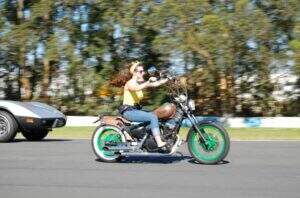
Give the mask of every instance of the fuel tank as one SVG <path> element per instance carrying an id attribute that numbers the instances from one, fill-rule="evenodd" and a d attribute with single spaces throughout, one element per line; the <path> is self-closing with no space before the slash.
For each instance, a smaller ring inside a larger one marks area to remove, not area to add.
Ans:
<path id="1" fill-rule="evenodd" d="M 160 119 L 166 120 L 171 118 L 175 116 L 176 112 L 176 105 L 172 103 L 164 103 L 163 105 L 153 111 L 158 117 Z"/>

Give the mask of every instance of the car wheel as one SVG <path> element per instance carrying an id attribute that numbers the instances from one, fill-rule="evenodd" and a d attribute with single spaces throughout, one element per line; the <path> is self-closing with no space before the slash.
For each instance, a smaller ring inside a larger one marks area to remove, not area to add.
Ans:
<path id="1" fill-rule="evenodd" d="M 17 133 L 18 127 L 18 125 L 14 117 L 9 113 L 5 111 L 0 111 L 0 142 L 8 142 L 12 141 L 15 137 Z"/>
<path id="2" fill-rule="evenodd" d="M 22 131 L 23 136 L 28 140 L 31 141 L 39 141 L 45 138 L 49 132 L 48 130 L 39 130 L 37 131 Z"/>

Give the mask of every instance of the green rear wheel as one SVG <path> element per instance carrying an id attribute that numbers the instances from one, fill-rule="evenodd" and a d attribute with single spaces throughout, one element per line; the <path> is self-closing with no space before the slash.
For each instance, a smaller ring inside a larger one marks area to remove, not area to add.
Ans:
<path id="1" fill-rule="evenodd" d="M 93 136 L 92 141 L 92 145 L 94 152 L 98 158 L 102 161 L 107 162 L 113 162 L 117 161 L 120 157 L 120 154 L 118 154 L 114 152 L 105 150 L 104 148 L 107 143 L 110 144 L 115 144 L 120 143 L 125 141 L 125 140 L 118 128 L 111 126 L 105 125 L 107 126 L 102 126 L 97 128 L 94 133 Z"/>
<path id="2" fill-rule="evenodd" d="M 223 160 L 227 155 L 229 151 L 230 145 L 230 140 L 228 134 L 224 128 L 213 123 L 205 123 L 198 126 L 199 129 L 202 133 L 206 140 L 206 142 L 202 141 L 198 132 L 193 128 L 190 129 L 187 140 L 188 142 L 188 147 L 191 154 L 199 163 L 208 164 L 215 164 Z"/>

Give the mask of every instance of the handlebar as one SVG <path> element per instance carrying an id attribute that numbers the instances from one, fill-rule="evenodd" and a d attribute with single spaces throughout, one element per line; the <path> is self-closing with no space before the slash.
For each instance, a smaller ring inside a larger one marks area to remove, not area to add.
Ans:
<path id="1" fill-rule="evenodd" d="M 162 70 L 158 71 L 155 67 L 152 67 L 148 69 L 148 73 L 150 76 L 149 81 L 151 77 L 155 77 L 158 80 L 164 79 L 168 79 L 169 83 L 170 86 L 166 86 L 168 87 L 170 92 L 172 95 L 176 95 L 178 96 L 182 94 L 182 93 L 186 95 L 187 97 L 187 89 L 186 85 L 182 85 L 180 79 L 179 81 L 179 76 L 173 75 L 167 70 Z"/>

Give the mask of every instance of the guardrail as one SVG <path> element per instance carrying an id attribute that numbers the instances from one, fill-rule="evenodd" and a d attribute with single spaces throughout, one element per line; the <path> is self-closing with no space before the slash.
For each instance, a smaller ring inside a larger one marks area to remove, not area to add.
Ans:
<path id="1" fill-rule="evenodd" d="M 300 128 L 300 117 L 246 117 L 248 118 L 240 117 L 229 118 L 221 117 L 208 117 L 196 116 L 199 121 L 205 120 L 209 120 L 214 122 L 218 122 L 222 123 L 225 127 L 238 128 L 250 128 L 254 127 L 277 128 Z M 97 120 L 99 118 L 95 116 L 67 116 L 67 121 L 66 126 L 96 126 L 99 124 L 93 122 Z M 187 127 L 191 126 L 191 124 L 186 118 L 183 122 L 183 126 Z"/>

